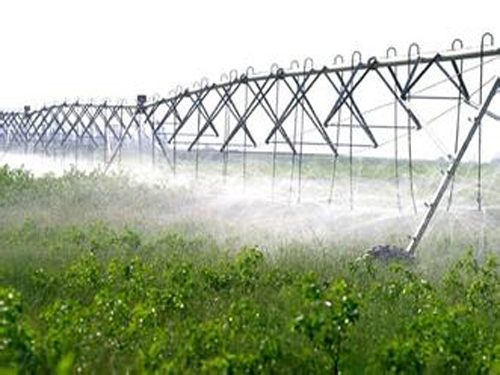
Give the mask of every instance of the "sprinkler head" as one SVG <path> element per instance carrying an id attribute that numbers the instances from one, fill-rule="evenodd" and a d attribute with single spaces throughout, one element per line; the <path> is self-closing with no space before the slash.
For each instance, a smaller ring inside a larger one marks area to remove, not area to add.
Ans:
<path id="1" fill-rule="evenodd" d="M 137 103 L 138 107 L 143 108 L 147 100 L 147 96 L 145 95 L 138 95 L 137 98 Z"/>
<path id="2" fill-rule="evenodd" d="M 396 246 L 390 245 L 376 245 L 371 248 L 366 252 L 366 256 L 385 262 L 396 261 L 407 261 L 411 262 L 415 259 L 413 254 L 410 253 L 404 249 Z"/>

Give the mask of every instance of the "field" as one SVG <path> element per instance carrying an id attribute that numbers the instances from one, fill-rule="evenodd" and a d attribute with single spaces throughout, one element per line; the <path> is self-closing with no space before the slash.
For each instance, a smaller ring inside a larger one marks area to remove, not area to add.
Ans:
<path id="1" fill-rule="evenodd" d="M 366 243 L 361 240 L 348 243 L 320 236 L 321 230 L 309 236 L 292 236 L 297 227 L 273 228 L 270 219 L 260 226 L 252 225 L 265 219 L 261 216 L 248 224 L 248 217 L 234 215 L 248 206 L 229 205 L 226 222 L 215 217 L 225 212 L 193 199 L 193 188 L 136 184 L 124 175 L 105 176 L 98 172 L 84 173 L 73 171 L 62 176 L 35 177 L 22 169 L 0 168 L 0 374 L 34 373 L 41 374 L 117 374 L 164 373 L 253 374 L 257 373 L 430 374 L 500 373 L 500 272 L 493 240 L 481 251 L 465 236 L 448 237 L 434 232 L 414 263 L 380 263 L 362 256 Z M 494 239 L 496 226 L 489 229 Z"/>

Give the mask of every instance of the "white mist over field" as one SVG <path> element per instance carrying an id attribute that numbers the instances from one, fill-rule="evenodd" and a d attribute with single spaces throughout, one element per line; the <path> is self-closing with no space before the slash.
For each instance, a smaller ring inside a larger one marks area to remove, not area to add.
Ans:
<path id="1" fill-rule="evenodd" d="M 404 247 L 426 209 L 424 203 L 431 197 L 440 178 L 439 172 L 419 182 L 418 215 L 414 214 L 403 180 L 401 194 L 402 209 L 398 210 L 393 180 L 386 178 L 356 178 L 353 194 L 354 209 L 350 209 L 348 179 L 339 177 L 330 203 L 328 199 L 330 179 L 303 179 L 301 200 L 298 204 L 296 187 L 286 178 L 276 178 L 274 184 L 269 176 L 254 177 L 246 180 L 232 176 L 224 178 L 219 174 L 201 174 L 195 179 L 193 173 L 181 172 L 174 175 L 166 170 L 145 165 L 127 163 L 119 165 L 110 175 L 118 174 L 117 180 L 125 178 L 127 182 L 118 188 L 109 185 L 86 187 L 91 191 L 70 208 L 67 199 L 53 198 L 21 206 L 7 213 L 3 220 L 20 223 L 28 217 L 47 225 L 71 225 L 100 219 L 118 226 L 134 226 L 150 233 L 178 228 L 202 235 L 207 235 L 228 246 L 256 245 L 269 249 L 296 244 L 308 251 L 328 251 L 332 249 L 357 253 L 373 245 L 390 244 Z M 481 213 L 476 210 L 473 199 L 475 184 L 473 173 L 457 178 L 454 191 L 454 203 L 447 212 L 447 199 L 443 200 L 441 207 L 424 239 L 422 247 L 437 249 L 443 246 L 465 247 L 472 246 L 491 249 L 500 248 L 500 240 L 495 230 L 500 220 L 499 198 L 491 179 L 485 185 L 485 207 Z M 23 167 L 39 177 L 49 173 L 60 176 L 74 168 L 74 160 L 30 155 L 9 154 L 1 161 L 13 167 Z M 89 160 L 78 160 L 78 170 L 88 173 L 96 170 L 96 164 Z"/>

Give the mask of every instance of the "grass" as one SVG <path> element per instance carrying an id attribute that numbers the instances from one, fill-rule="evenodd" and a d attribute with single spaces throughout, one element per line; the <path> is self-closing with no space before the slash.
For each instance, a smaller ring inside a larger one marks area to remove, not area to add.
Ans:
<path id="1" fill-rule="evenodd" d="M 25 172 L 4 167 L 0 172 L 0 187 L 2 222 L 0 229 L 0 373 L 70 374 L 75 373 L 206 373 L 210 374 L 297 373 L 416 373 L 500 373 L 500 272 L 495 257 L 489 254 L 478 260 L 473 249 L 458 251 L 447 248 L 445 241 L 436 245 L 449 256 L 434 259 L 422 258 L 414 264 L 381 264 L 338 249 L 315 249 L 313 245 L 289 243 L 269 250 L 262 246 L 234 246 L 191 226 L 176 225 L 158 226 L 151 232 L 142 222 L 141 214 L 131 215 L 135 211 L 158 211 L 178 209 L 168 201 L 158 199 L 161 188 L 146 188 L 131 184 L 124 176 L 105 177 L 98 174 L 87 175 L 74 172 L 59 178 L 49 176 L 38 179 Z M 107 211 L 116 212 L 126 202 L 131 212 L 116 220 Z M 43 209 L 28 211 L 38 204 Z M 185 196 L 190 192 L 171 192 Z"/>

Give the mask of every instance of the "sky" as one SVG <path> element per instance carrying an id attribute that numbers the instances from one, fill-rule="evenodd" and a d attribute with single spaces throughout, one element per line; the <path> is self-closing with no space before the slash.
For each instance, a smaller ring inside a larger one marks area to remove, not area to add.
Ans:
<path id="1" fill-rule="evenodd" d="M 34 107 L 76 98 L 102 100 L 106 98 L 133 100 L 137 94 L 168 96 L 169 91 L 180 85 L 187 88 L 205 76 L 212 82 L 218 81 L 222 73 L 235 69 L 242 72 L 251 64 L 258 71 L 267 71 L 274 62 L 286 68 L 293 59 L 313 58 L 317 66 L 329 64 L 338 53 L 349 57 L 354 50 L 361 50 L 365 59 L 373 55 L 382 56 L 391 44 L 404 53 L 411 42 L 419 42 L 423 51 L 447 50 L 455 37 L 463 38 L 466 46 L 477 46 L 483 33 L 488 31 L 500 38 L 499 7 L 495 1 L 478 0 L 471 2 L 419 0 L 414 2 L 381 0 L 373 1 L 325 1 L 315 0 L 299 1 L 179 0 L 175 1 L 145 0 L 140 1 L 120 0 L 17 0 L 0 2 L 0 41 L 0 108 L 19 108 L 28 103 Z"/>

